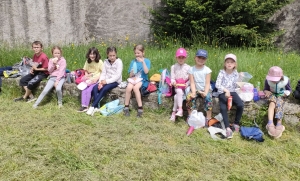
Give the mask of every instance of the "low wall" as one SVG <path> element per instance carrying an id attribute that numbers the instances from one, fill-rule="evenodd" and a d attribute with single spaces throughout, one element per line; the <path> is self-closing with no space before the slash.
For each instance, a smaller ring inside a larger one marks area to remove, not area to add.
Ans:
<path id="1" fill-rule="evenodd" d="M 292 98 L 287 100 L 284 107 L 285 110 L 285 114 L 284 118 L 286 122 L 294 125 L 300 122 L 300 106 L 298 101 Z M 171 110 L 173 106 L 173 98 L 161 96 L 162 104 L 158 105 L 158 96 L 155 91 L 148 96 L 143 98 L 143 107 L 153 109 L 163 108 Z M 265 100 L 261 100 L 255 103 L 253 102 L 246 102 L 244 108 L 244 112 L 243 114 L 247 115 L 251 119 L 255 119 L 261 106 L 265 105 Z M 77 85 L 73 83 L 70 84 L 66 82 L 63 86 L 63 95 L 68 95 L 76 97 L 79 99 L 81 94 L 81 90 L 77 89 Z M 117 87 L 111 91 L 105 96 L 107 100 L 119 98 L 121 103 L 124 103 L 125 95 L 125 89 L 121 89 Z M 19 84 L 20 78 L 10 78 L 8 79 L 3 79 L 3 84 L 8 84 L 14 87 Z M 217 115 L 220 111 L 219 106 L 219 102 L 218 98 L 213 97 L 213 115 Z M 132 98 L 130 102 L 131 106 L 137 108 L 137 103 L 135 99 L 134 94 L 132 94 Z M 231 121 L 235 114 L 235 107 L 228 111 Z M 39 92 L 43 90 L 44 86 L 46 85 L 46 81 L 42 81 L 38 89 Z M 199 110 L 202 110 L 202 105 L 200 99 L 198 99 Z"/>

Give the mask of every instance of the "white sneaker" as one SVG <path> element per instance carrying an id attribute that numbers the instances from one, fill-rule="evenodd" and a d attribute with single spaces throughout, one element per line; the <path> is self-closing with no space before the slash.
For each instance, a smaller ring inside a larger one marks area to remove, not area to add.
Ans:
<path id="1" fill-rule="evenodd" d="M 95 113 L 100 112 L 100 109 L 99 108 L 95 108 L 92 114 L 91 115 L 92 117 Z"/>
<path id="2" fill-rule="evenodd" d="M 94 113 L 94 109 L 96 109 L 94 107 L 90 107 L 86 113 L 86 114 L 91 115 Z"/>
<path id="3" fill-rule="evenodd" d="M 176 116 L 182 117 L 183 115 L 183 110 L 182 109 L 178 109 L 177 114 L 176 112 Z"/>

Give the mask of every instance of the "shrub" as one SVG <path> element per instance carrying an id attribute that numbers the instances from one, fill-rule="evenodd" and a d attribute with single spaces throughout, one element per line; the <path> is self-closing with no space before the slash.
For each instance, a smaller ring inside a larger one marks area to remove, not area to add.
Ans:
<path id="1" fill-rule="evenodd" d="M 276 34 L 276 33 L 271 24 L 267 22 L 268 18 L 277 10 L 290 1 L 286 0 L 281 1 L 279 0 L 252 0 L 248 1 L 242 0 L 184 0 L 161 0 L 161 5 L 151 11 L 153 17 L 152 19 L 151 28 L 157 40 L 160 41 L 171 36 L 180 37 L 184 44 L 189 45 L 196 39 L 209 42 L 222 43 L 237 46 L 264 46 L 272 44 L 272 39 Z M 214 40 L 218 38 L 218 42 Z"/>

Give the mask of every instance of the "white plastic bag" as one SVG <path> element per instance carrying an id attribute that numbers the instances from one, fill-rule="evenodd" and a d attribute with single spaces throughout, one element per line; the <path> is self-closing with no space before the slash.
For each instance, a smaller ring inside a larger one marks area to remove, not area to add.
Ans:
<path id="1" fill-rule="evenodd" d="M 189 126 L 193 126 L 195 130 L 196 129 L 201 128 L 205 126 L 205 118 L 202 112 L 197 112 L 197 110 L 193 110 L 188 121 Z"/>

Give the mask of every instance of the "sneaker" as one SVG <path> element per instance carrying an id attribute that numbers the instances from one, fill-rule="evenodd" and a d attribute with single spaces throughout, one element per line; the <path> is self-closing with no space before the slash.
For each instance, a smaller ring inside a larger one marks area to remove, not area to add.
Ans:
<path id="1" fill-rule="evenodd" d="M 138 109 L 137 113 L 137 117 L 141 118 L 142 117 L 143 111 L 142 109 Z"/>
<path id="2" fill-rule="evenodd" d="M 62 103 L 58 104 L 58 108 L 60 109 L 64 106 L 61 104 Z"/>
<path id="3" fill-rule="evenodd" d="M 177 114 L 176 112 L 176 116 L 182 117 L 183 115 L 183 110 L 182 109 L 178 109 Z"/>
<path id="4" fill-rule="evenodd" d="M 123 110 L 124 114 L 124 116 L 128 116 L 126 117 L 130 116 L 129 108 L 127 107 L 126 106 Z"/>
<path id="5" fill-rule="evenodd" d="M 233 126 L 235 130 L 235 132 L 239 132 L 240 128 L 241 127 L 237 124 L 233 124 Z"/>
<path id="6" fill-rule="evenodd" d="M 29 103 L 34 101 L 38 98 L 33 97 L 28 99 L 27 98 L 27 103 Z"/>
<path id="7" fill-rule="evenodd" d="M 226 130 L 226 137 L 227 139 L 231 139 L 233 137 L 233 133 L 231 129 L 230 130 Z"/>
<path id="8" fill-rule="evenodd" d="M 88 111 L 88 108 L 83 106 L 76 112 L 84 112 Z"/>
<path id="9" fill-rule="evenodd" d="M 94 113 L 94 109 L 96 109 L 94 107 L 90 107 L 87 111 L 86 114 L 91 115 Z"/>
<path id="10" fill-rule="evenodd" d="M 33 109 L 37 109 L 38 106 L 34 104 L 32 107 Z"/>
<path id="11" fill-rule="evenodd" d="M 18 97 L 20 98 L 16 98 L 15 97 L 14 102 L 22 101 L 26 101 L 27 100 L 22 97 Z"/>
<path id="12" fill-rule="evenodd" d="M 274 138 L 276 138 L 276 139 L 281 137 L 283 132 L 285 129 L 286 128 L 282 125 L 277 125 L 276 128 Z"/>
<path id="13" fill-rule="evenodd" d="M 169 120 L 174 122 L 176 118 L 176 113 L 173 111 Z"/>
<path id="14" fill-rule="evenodd" d="M 266 127 L 267 130 L 269 135 L 274 137 L 276 133 L 275 134 L 276 130 L 274 124 L 267 124 Z"/>

